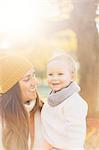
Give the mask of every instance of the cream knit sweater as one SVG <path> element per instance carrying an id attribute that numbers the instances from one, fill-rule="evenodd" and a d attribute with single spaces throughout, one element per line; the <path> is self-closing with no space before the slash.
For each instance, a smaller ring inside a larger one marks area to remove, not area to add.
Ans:
<path id="1" fill-rule="evenodd" d="M 74 93 L 72 93 L 72 95 L 64 99 L 62 103 L 61 101 L 61 104 L 59 99 L 59 104 L 56 103 L 56 107 L 55 105 L 50 105 L 47 100 L 44 105 L 41 113 L 42 125 L 42 129 L 43 135 L 49 144 L 50 144 L 54 147 L 58 148 L 62 150 L 83 150 L 84 148 L 84 142 L 86 134 L 86 119 L 87 111 L 88 107 L 86 102 L 83 99 L 78 93 L 79 92 L 74 91 Z M 54 93 L 51 98 L 53 98 L 53 96 L 54 95 L 56 99 L 55 100 L 57 101 L 58 96 L 55 96 Z M 60 94 L 59 96 L 61 99 L 61 95 Z M 62 96 L 62 97 L 63 98 L 66 95 Z M 71 93 L 71 90 L 70 91 Z"/>

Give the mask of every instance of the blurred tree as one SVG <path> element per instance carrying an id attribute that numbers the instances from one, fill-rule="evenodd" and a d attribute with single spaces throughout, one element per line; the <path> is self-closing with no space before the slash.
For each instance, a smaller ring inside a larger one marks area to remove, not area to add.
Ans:
<path id="1" fill-rule="evenodd" d="M 72 0 L 73 7 L 73 11 L 69 13 L 72 15 L 67 20 L 67 17 L 62 19 L 60 19 L 55 22 L 49 23 L 50 25 L 50 31 L 49 29 L 51 35 L 54 32 L 58 32 L 65 29 L 69 29 L 73 30 L 76 34 L 78 43 L 77 54 L 80 65 L 80 71 L 79 69 L 80 78 L 80 82 L 81 90 L 82 88 L 81 94 L 86 100 L 88 102 L 89 108 L 88 116 L 99 116 L 99 36 L 96 27 L 95 19 L 96 17 L 96 12 L 97 0 Z M 66 0 L 59 0 L 58 0 L 59 4 L 60 4 Z M 65 6 L 59 8 L 61 9 L 66 8 L 67 5 Z M 69 4 L 69 0 L 65 1 Z"/>
<path id="2" fill-rule="evenodd" d="M 67 51 L 75 51 L 77 48 L 77 38 L 75 32 L 69 29 L 65 30 L 67 29 L 63 30 L 62 30 L 55 32 L 57 33 L 53 33 L 48 40 L 49 40 L 49 47 L 50 45 L 51 49 L 56 50 L 59 49 L 57 50 L 62 50 L 60 49 Z"/>
<path id="3" fill-rule="evenodd" d="M 96 5 L 97 0 L 82 0 L 78 1 L 76 0 L 72 0 L 74 8 L 74 10 L 72 13 L 71 21 L 71 25 L 74 31 L 76 32 L 78 40 L 78 52 L 77 50 L 78 57 L 80 64 L 80 85 L 82 89 L 81 94 L 87 101 L 89 105 L 89 116 L 98 116 L 99 118 L 99 107 L 97 106 L 99 103 L 99 81 L 99 40 L 98 33 L 96 27 L 95 21 L 96 13 Z"/>

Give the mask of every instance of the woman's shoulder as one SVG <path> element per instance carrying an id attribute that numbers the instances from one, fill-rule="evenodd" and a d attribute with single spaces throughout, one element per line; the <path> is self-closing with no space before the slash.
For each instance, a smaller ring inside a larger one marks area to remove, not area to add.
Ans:
<path id="1" fill-rule="evenodd" d="M 2 131 L 2 122 L 0 118 L 0 137 L 1 139 Z"/>
<path id="2" fill-rule="evenodd" d="M 2 128 L 2 122 L 0 117 L 0 131 Z"/>
<path id="3" fill-rule="evenodd" d="M 2 124 L 0 119 L 0 150 L 4 150 L 2 143 Z"/>

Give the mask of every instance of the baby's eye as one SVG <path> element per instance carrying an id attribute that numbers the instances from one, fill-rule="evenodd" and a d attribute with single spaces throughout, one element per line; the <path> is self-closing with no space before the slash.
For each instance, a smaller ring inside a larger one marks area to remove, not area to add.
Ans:
<path id="1" fill-rule="evenodd" d="M 48 76 L 52 76 L 54 74 L 50 73 L 49 72 Z"/>
<path id="2" fill-rule="evenodd" d="M 58 73 L 59 76 L 60 74 L 60 76 L 65 74 L 63 73 Z"/>

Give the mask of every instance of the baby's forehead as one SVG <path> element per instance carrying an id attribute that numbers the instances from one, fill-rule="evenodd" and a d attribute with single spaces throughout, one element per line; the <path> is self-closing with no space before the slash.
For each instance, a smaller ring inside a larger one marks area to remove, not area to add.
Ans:
<path id="1" fill-rule="evenodd" d="M 59 55 L 61 56 L 57 56 L 50 59 L 47 65 L 47 69 L 50 69 L 48 68 L 52 69 L 53 67 L 53 69 L 58 66 L 58 67 L 62 68 L 61 67 L 63 68 L 64 66 L 64 69 L 68 69 L 68 67 L 70 71 L 75 72 L 76 70 L 76 64 L 74 60 L 71 56 L 67 55 Z"/>
<path id="2" fill-rule="evenodd" d="M 69 61 L 73 61 L 73 59 L 70 55 L 66 54 L 61 54 L 63 55 L 58 55 L 50 58 L 49 62 L 47 63 L 54 61 L 63 61 L 67 63 Z"/>
<path id="3" fill-rule="evenodd" d="M 59 71 L 63 71 L 68 70 L 69 67 L 67 66 L 69 66 L 66 61 L 62 60 L 52 60 L 54 61 L 50 61 L 47 66 L 47 70 L 50 71 L 57 71 L 55 72 Z"/>
<path id="4" fill-rule="evenodd" d="M 49 61 L 47 65 L 47 66 L 54 65 L 67 65 L 68 63 L 69 62 L 65 59 L 53 59 Z"/>

